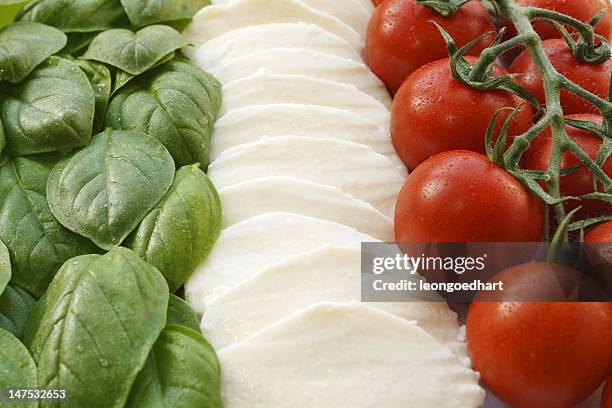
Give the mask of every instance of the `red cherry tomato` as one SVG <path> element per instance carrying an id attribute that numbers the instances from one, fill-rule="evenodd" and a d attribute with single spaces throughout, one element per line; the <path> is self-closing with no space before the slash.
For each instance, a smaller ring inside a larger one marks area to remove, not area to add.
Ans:
<path id="1" fill-rule="evenodd" d="M 486 156 L 470 151 L 450 151 L 438 154 L 425 161 L 410 174 L 399 195 L 395 212 L 395 235 L 398 242 L 415 243 L 438 242 L 527 242 L 538 241 L 542 238 L 543 224 L 543 209 L 539 200 L 528 192 L 519 182 L 503 169 L 491 163 Z"/>
<path id="2" fill-rule="evenodd" d="M 595 32 L 609 39 L 612 35 L 612 7 L 608 0 L 516 0 L 516 3 L 521 6 L 542 8 L 556 11 L 560 13 L 565 14 L 587 23 L 598 13 L 602 10 L 607 11 L 595 27 Z M 560 33 L 553 25 L 542 23 L 538 23 L 533 26 L 542 39 L 563 38 Z"/>
<path id="3" fill-rule="evenodd" d="M 543 42 L 543 48 L 554 67 L 563 75 L 573 82 L 603 98 L 607 98 L 608 89 L 610 82 L 610 76 L 612 72 L 612 59 L 597 65 L 583 63 L 576 60 L 568 45 L 561 39 L 551 39 Z M 510 72 L 524 74 L 523 76 L 516 78 L 516 82 L 529 90 L 543 105 L 545 101 L 543 85 L 541 76 L 527 49 L 519 55 L 510 67 Z M 576 96 L 564 90 L 561 94 L 561 104 L 566 115 L 577 113 L 596 113 L 595 107 Z"/>
<path id="4" fill-rule="evenodd" d="M 608 378 L 606 385 L 603 392 L 601 404 L 601 408 L 612 408 L 612 379 Z"/>
<path id="5" fill-rule="evenodd" d="M 549 164 L 552 147 L 552 131 L 548 129 L 536 138 L 525 153 L 522 162 L 524 168 L 534 170 L 546 170 Z M 594 192 L 593 175 L 583 164 L 579 169 L 560 178 L 561 194 L 565 196 L 578 196 Z M 581 218 L 595 217 L 612 213 L 612 204 L 597 200 L 568 201 L 565 207 L 569 210 L 582 206 L 576 217 Z M 566 129 L 571 138 L 594 160 L 597 156 L 602 142 L 600 138 L 589 132 L 566 125 Z M 562 157 L 561 168 L 566 169 L 582 164 L 574 154 L 566 151 Z M 577 120 L 586 120 L 601 123 L 601 116 L 590 114 L 568 115 L 569 118 Z M 603 169 L 606 174 L 612 177 L 612 159 L 608 159 L 604 164 Z"/>
<path id="6" fill-rule="evenodd" d="M 585 243 L 612 243 L 612 220 L 607 222 L 603 223 L 596 226 L 590 230 L 588 232 L 585 236 Z"/>
<path id="7" fill-rule="evenodd" d="M 478 91 L 454 79 L 451 75 L 448 58 L 424 65 L 409 76 L 398 91 L 393 102 L 391 117 L 391 135 L 396 150 L 408 168 L 413 169 L 426 159 L 440 152 L 452 150 L 468 150 L 485 153 L 485 134 L 490 120 L 497 111 L 505 107 L 516 107 L 522 100 L 506 91 Z M 529 129 L 532 124 L 533 109 L 527 103 L 514 118 L 509 129 L 509 135 L 514 136 L 522 133 Z M 496 133 L 497 135 L 510 111 L 502 111 L 497 120 Z M 496 66 L 492 75 L 501 76 L 507 73 L 503 68 Z M 467 57 L 469 63 L 476 63 L 476 57 Z"/>
<path id="8" fill-rule="evenodd" d="M 380 4 L 383 0 L 373 0 L 374 5 L 376 6 Z"/>
<path id="9" fill-rule="evenodd" d="M 455 40 L 460 47 L 484 33 L 496 30 L 487 11 L 480 2 L 472 0 L 465 4 L 451 17 L 444 17 L 419 4 L 414 0 L 386 0 L 377 7 L 370 21 L 366 38 L 365 55 L 370 67 L 386 85 L 391 92 L 395 93 L 408 75 L 425 64 L 447 57 L 448 53 L 440 32 L 431 22 L 432 19 L 442 26 Z M 478 55 L 492 39 L 488 38 L 476 44 L 471 50 L 471 55 Z"/>
<path id="10" fill-rule="evenodd" d="M 595 303 L 555 302 L 478 301 L 478 297 L 470 306 L 467 319 L 467 342 L 474 369 L 480 373 L 482 381 L 490 390 L 515 408 L 570 408 L 594 392 L 609 374 L 612 367 L 612 303 L 602 302 Z M 527 289 L 531 291 L 540 287 L 549 287 L 542 277 L 565 272 L 566 267 L 542 263 L 530 263 L 508 269 L 491 279 L 504 282 L 504 292 Z"/>

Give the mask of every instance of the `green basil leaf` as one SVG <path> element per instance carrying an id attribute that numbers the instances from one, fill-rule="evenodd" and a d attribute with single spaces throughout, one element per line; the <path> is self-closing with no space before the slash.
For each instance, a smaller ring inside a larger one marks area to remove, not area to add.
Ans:
<path id="1" fill-rule="evenodd" d="M 107 109 L 111 94 L 112 82 L 110 70 L 102 64 L 92 61 L 81 60 L 79 59 L 75 61 L 79 67 L 86 75 L 91 85 L 94 94 L 95 106 L 95 111 L 93 128 L 94 134 L 102 130 L 103 130 L 104 122 Z"/>
<path id="2" fill-rule="evenodd" d="M 179 32 L 170 27 L 162 25 L 154 25 L 142 29 L 135 33 L 127 29 L 118 29 L 110 30 L 100 33 L 92 42 L 83 57 L 85 59 L 98 61 L 115 67 L 132 75 L 140 75 L 156 65 L 169 54 L 189 44 Z"/>
<path id="3" fill-rule="evenodd" d="M 139 374 L 130 394 L 126 407 L 135 408 L 158 408 L 183 407 L 222 408 L 220 392 L 220 370 L 216 354 L 208 342 L 198 333 L 184 326 L 169 325 L 162 332 L 155 344 L 143 369 Z"/>
<path id="4" fill-rule="evenodd" d="M 0 121 L 0 153 L 1 155 L 6 145 L 6 139 L 3 126 L 1 120 Z"/>
<path id="5" fill-rule="evenodd" d="M 11 278 L 11 266 L 10 257 L 8 249 L 4 243 L 0 239 L 0 296 L 3 292 Z"/>
<path id="6" fill-rule="evenodd" d="M 34 0 L 27 4 L 20 12 L 17 17 L 18 20 L 27 21 L 35 21 L 56 27 L 62 31 L 67 32 L 94 32 L 101 31 L 125 25 L 126 16 L 119 0 Z"/>
<path id="7" fill-rule="evenodd" d="M 34 70 L 28 78 L 16 85 L 6 84 L 0 88 L 0 119 L 3 125 L 7 141 L 6 154 L 17 156 L 65 150 L 87 144 L 91 136 L 95 105 L 94 95 L 90 84 L 86 76 L 74 62 L 56 57 L 51 57 Z"/>
<path id="8" fill-rule="evenodd" d="M 29 0 L 0 0 L 0 27 L 4 27 L 13 23 L 15 17 L 21 9 Z"/>
<path id="9" fill-rule="evenodd" d="M 161 141 L 171 153 L 178 166 L 199 163 L 206 169 L 209 162 L 209 144 L 214 123 L 217 118 L 221 103 L 221 86 L 215 78 L 191 64 L 176 60 L 173 60 L 133 80 L 126 86 L 118 91 L 111 100 L 106 119 L 106 126 L 117 129 L 142 131 Z"/>
<path id="10" fill-rule="evenodd" d="M 23 342 L 29 350 L 31 350 L 34 339 L 37 332 L 39 328 L 44 314 L 46 309 L 47 302 L 46 302 L 49 291 L 46 291 L 41 298 L 32 305 L 30 309 L 30 313 L 26 322 L 23 335 Z"/>
<path id="11" fill-rule="evenodd" d="M 188 19 L 190 19 L 202 8 L 210 4 L 210 0 L 120 0 L 128 17 L 133 25 L 137 27 L 141 27 L 157 23 Z"/>
<path id="12" fill-rule="evenodd" d="M 164 198 L 145 218 L 126 244 L 149 263 L 157 268 L 167 279 L 171 292 L 179 288 L 209 255 L 221 231 L 222 216 L 220 199 L 214 186 L 204 172 L 199 169 L 197 165 L 183 167 L 177 171 L 174 183 Z"/>
<path id="13" fill-rule="evenodd" d="M 33 359 L 26 347 L 13 335 L 9 332 L 0 328 L 0 389 L 12 388 L 14 389 L 35 388 L 37 383 L 37 369 Z M 24 402 L 4 403 L 1 405 L 17 408 L 33 408 L 38 405 L 34 401 Z"/>
<path id="14" fill-rule="evenodd" d="M 0 81 L 4 80 L 14 83 L 18 83 L 28 76 L 34 69 L 49 57 L 59 51 L 66 45 L 67 39 L 65 35 L 60 31 L 52 27 L 37 23 L 29 22 L 18 22 L 0 29 L 0 64 Z"/>
<path id="15" fill-rule="evenodd" d="M 133 79 L 137 77 L 121 70 L 117 69 L 116 68 L 114 78 L 114 83 L 111 95 L 113 95 L 120 89 Z M 166 63 L 174 58 L 176 53 L 172 52 L 158 62 L 155 66 L 158 66 Z"/>
<path id="16" fill-rule="evenodd" d="M 47 186 L 47 197 L 52 212 L 62 225 L 73 231 L 90 239 L 101 248 L 108 249 L 120 244 L 138 225 L 142 220 L 156 205 L 172 185 L 174 174 L 174 163 L 171 156 L 162 144 L 142 133 L 121 131 L 106 131 L 93 137 L 89 145 L 74 152 L 56 165 L 50 174 Z"/>
<path id="17" fill-rule="evenodd" d="M 23 338 L 25 328 L 32 306 L 35 302 L 35 298 L 27 292 L 20 288 L 12 285 L 8 285 L 0 297 L 0 327 L 10 332 L 19 339 Z"/>
<path id="18" fill-rule="evenodd" d="M 173 294 L 170 294 L 168 305 L 167 320 L 167 325 L 181 325 L 192 329 L 199 333 L 200 331 L 200 326 L 198 318 L 195 312 L 184 300 Z"/>
<path id="19" fill-rule="evenodd" d="M 65 261 L 75 256 L 98 251 L 91 242 L 66 229 L 55 219 L 50 210 L 45 196 L 47 180 L 55 159 L 44 156 L 6 158 L 0 162 L 0 233 L 0 238 L 8 247 L 12 265 L 12 282 L 38 296 L 45 290 L 56 272 Z"/>
<path id="20" fill-rule="evenodd" d="M 60 53 L 62 55 L 71 55 L 78 54 L 88 47 L 91 42 L 98 34 L 97 32 L 92 32 L 90 33 L 68 33 L 67 36 L 68 40 L 67 43 Z"/>
<path id="21" fill-rule="evenodd" d="M 45 310 L 41 319 L 31 347 L 32 353 L 38 365 L 39 380 L 37 385 L 42 388 L 66 389 L 71 397 L 61 405 L 67 407 L 123 407 L 132 384 L 144 364 L 148 354 L 165 324 L 168 299 L 168 288 L 163 278 L 156 269 L 146 263 L 128 249 L 118 247 L 104 255 L 86 255 L 69 260 L 62 267 L 49 287 L 45 302 Z"/>

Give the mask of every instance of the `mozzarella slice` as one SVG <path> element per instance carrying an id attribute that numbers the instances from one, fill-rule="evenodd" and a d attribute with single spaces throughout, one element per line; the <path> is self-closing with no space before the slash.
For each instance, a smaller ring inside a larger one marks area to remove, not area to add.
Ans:
<path id="1" fill-rule="evenodd" d="M 224 62 L 250 53 L 278 48 L 289 48 L 311 50 L 353 60 L 357 62 L 362 62 L 361 55 L 342 38 L 323 29 L 316 25 L 303 23 L 274 23 L 264 25 L 250 26 L 230 31 L 208 41 L 199 47 L 195 52 L 193 60 L 199 67 L 207 71 L 215 68 Z"/>
<path id="2" fill-rule="evenodd" d="M 485 393 L 479 385 L 477 374 L 460 363 L 453 354 L 416 324 L 361 304 L 319 304 L 292 315 L 246 339 L 222 350 L 218 353 L 222 372 L 222 397 L 225 408 L 382 408 L 475 408 L 483 404 Z"/>
<path id="3" fill-rule="evenodd" d="M 394 241 L 394 236 L 392 221 L 367 203 L 357 199 L 343 192 L 336 188 L 322 185 L 299 179 L 287 177 L 265 177 L 230 186 L 219 190 L 223 210 L 224 228 L 266 212 L 289 212 L 323 219 L 346 225 L 384 241 Z"/>
<path id="4" fill-rule="evenodd" d="M 262 70 L 252 76 L 233 81 L 223 86 L 223 94 L 224 98 L 221 113 L 224 114 L 233 110 L 249 106 L 288 103 L 318 105 L 347 110 L 369 120 L 382 129 L 389 129 L 390 111 L 381 103 L 352 85 L 344 84 L 322 79 L 318 79 L 302 75 L 285 75 L 273 74 L 266 70 Z"/>
<path id="5" fill-rule="evenodd" d="M 331 245 L 335 246 L 360 248 L 361 242 L 377 242 L 374 238 L 343 225 L 310 217 L 287 213 L 277 212 L 261 214 L 223 230 L 212 252 L 203 265 L 197 269 L 185 285 L 186 299 L 196 312 L 203 313 L 210 296 L 217 295 L 243 282 L 274 264 L 293 256 Z"/>
<path id="6" fill-rule="evenodd" d="M 201 327 L 204 335 L 217 350 L 242 340 L 276 322 L 300 310 L 321 302 L 336 302 L 345 303 L 353 301 L 359 302 L 361 297 L 361 250 L 354 248 L 343 248 L 327 247 L 307 254 L 299 255 L 267 269 L 218 297 L 209 304 L 203 316 Z M 441 298 L 436 302 L 417 302 L 408 300 L 400 303 L 369 303 L 371 307 L 383 310 L 407 320 L 414 320 L 424 329 L 441 343 L 454 350 L 458 345 L 459 328 L 456 315 Z"/>
<path id="7" fill-rule="evenodd" d="M 382 154 L 399 166 L 404 167 L 392 145 L 388 132 L 378 127 L 373 123 L 349 111 L 328 107 L 313 105 L 285 104 L 255 105 L 230 111 L 216 122 L 214 133 L 211 143 L 211 156 L 213 160 L 226 150 L 239 145 L 257 141 L 264 136 L 272 137 L 289 135 L 302 136 L 325 139 L 329 138 L 345 140 L 368 146 L 378 153 Z"/>
<path id="8" fill-rule="evenodd" d="M 362 36 L 349 26 L 337 18 L 312 8 L 297 0 L 235 0 L 225 4 L 205 7 L 196 14 L 184 33 L 188 40 L 197 47 L 209 40 L 230 31 L 248 26 L 252 26 L 273 23 L 303 22 L 317 25 L 323 29 L 335 34 L 346 40 L 359 53 L 363 48 Z"/>
<path id="9" fill-rule="evenodd" d="M 264 138 L 257 142 L 239 146 L 229 150 L 217 158 L 209 167 L 208 175 L 219 189 L 258 178 L 273 176 L 289 176 L 336 188 L 370 204 L 389 218 L 393 217 L 396 198 L 404 182 L 404 178 L 396 166 L 385 157 L 362 145 L 335 139 L 319 139 L 290 136 L 281 136 L 272 138 Z"/>
<path id="10" fill-rule="evenodd" d="M 299 1 L 312 8 L 335 17 L 352 27 L 354 30 L 364 36 L 371 14 L 363 5 L 361 0 L 299 0 Z M 226 4 L 236 0 L 214 0 L 212 4 Z"/>
<path id="11" fill-rule="evenodd" d="M 210 72 L 223 84 L 252 75 L 261 70 L 266 70 L 271 73 L 292 75 L 301 74 L 315 78 L 324 79 L 341 83 L 353 85 L 382 103 L 389 109 L 391 105 L 391 99 L 388 92 L 383 84 L 370 70 L 365 64 L 347 59 L 314 51 L 286 48 L 279 48 L 251 53 L 235 59 L 229 60 L 224 64 L 211 69 Z"/>

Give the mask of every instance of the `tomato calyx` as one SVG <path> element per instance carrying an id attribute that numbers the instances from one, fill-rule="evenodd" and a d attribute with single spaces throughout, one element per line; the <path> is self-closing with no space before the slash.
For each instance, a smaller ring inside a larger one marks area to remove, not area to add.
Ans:
<path id="1" fill-rule="evenodd" d="M 462 5 L 466 3 L 471 0 L 417 0 L 417 2 L 423 6 L 428 8 L 444 17 L 449 17 L 455 14 Z"/>
<path id="2" fill-rule="evenodd" d="M 610 46 L 606 37 L 595 33 L 594 28 L 606 12 L 605 9 L 598 12 L 587 24 L 577 19 L 554 11 L 545 9 L 528 7 L 525 10 L 531 17 L 535 17 L 532 23 L 543 23 L 553 25 L 560 33 L 572 51 L 577 60 L 586 63 L 595 65 L 603 63 L 610 59 L 611 55 Z M 571 27 L 576 31 L 577 35 L 570 33 L 566 27 L 566 25 Z"/>
<path id="3" fill-rule="evenodd" d="M 496 33 L 492 32 L 485 33 L 474 39 L 461 48 L 457 48 L 456 44 L 451 35 L 447 32 L 435 21 L 431 21 L 440 32 L 446 44 L 450 60 L 450 67 L 451 75 L 458 81 L 478 90 L 484 91 L 499 90 L 508 92 L 528 101 L 539 111 L 539 102 L 531 93 L 524 88 L 512 80 L 520 74 L 508 74 L 501 76 L 493 76 L 492 73 L 494 64 L 498 54 L 504 52 L 498 49 L 505 32 L 505 29 L 500 30 L 493 41 L 491 47 L 487 48 L 482 54 L 478 61 L 472 66 L 464 57 L 472 47 L 483 39 Z"/>

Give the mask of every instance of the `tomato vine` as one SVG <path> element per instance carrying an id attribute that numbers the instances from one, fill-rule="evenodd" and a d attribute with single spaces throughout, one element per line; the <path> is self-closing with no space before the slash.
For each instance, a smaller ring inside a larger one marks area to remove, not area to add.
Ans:
<path id="1" fill-rule="evenodd" d="M 569 225 L 569 219 L 573 214 L 567 214 L 563 203 L 569 200 L 601 200 L 612 204 L 612 180 L 601 167 L 612 153 L 612 86 L 609 91 L 607 100 L 581 87 L 558 72 L 548 57 L 533 24 L 544 22 L 556 26 L 572 51 L 576 59 L 587 64 L 602 64 L 611 58 L 610 46 L 606 38 L 594 32 L 594 27 L 602 16 L 603 10 L 586 23 L 558 12 L 540 8 L 519 6 L 515 0 L 487 0 L 499 16 L 512 20 L 518 35 L 503 42 L 503 28 L 496 36 L 491 46 L 483 50 L 478 61 L 471 65 L 462 57 L 481 37 L 458 50 L 451 36 L 438 25 L 447 45 L 451 59 L 451 72 L 456 79 L 474 88 L 483 90 L 498 89 L 514 93 L 541 109 L 541 115 L 530 129 L 515 138 L 506 150 L 507 127 L 513 115 L 507 118 L 495 146 L 491 146 L 493 128 L 497 115 L 492 118 L 485 140 L 489 157 L 492 161 L 504 168 L 547 204 L 547 215 L 552 208 L 560 224 L 564 226 L 561 233 L 563 241 L 568 241 L 567 231 L 579 230 L 602 221 L 612 219 L 612 215 L 575 221 Z M 543 80 L 545 101 L 545 106 L 540 108 L 535 98 L 529 92 L 512 81 L 516 74 L 499 77 L 491 76 L 493 65 L 498 57 L 520 45 L 527 49 Z M 562 176 L 577 169 L 562 169 L 562 156 L 569 151 L 592 173 L 595 192 L 578 197 L 565 197 L 561 195 L 560 180 Z M 550 126 L 552 135 L 552 149 L 548 168 L 544 171 L 527 170 L 520 167 L 521 158 L 533 140 Z M 601 112 L 603 124 L 565 119 L 561 101 L 561 90 L 567 91 L 588 102 Z M 566 124 L 589 131 L 603 140 L 597 158 L 592 159 L 568 134 L 565 128 Z M 416 0 L 421 4 L 445 16 L 450 15 L 466 2 L 454 0 Z M 546 221 L 546 237 L 550 237 L 550 223 Z M 542 181 L 546 184 L 546 189 L 541 186 Z"/>

